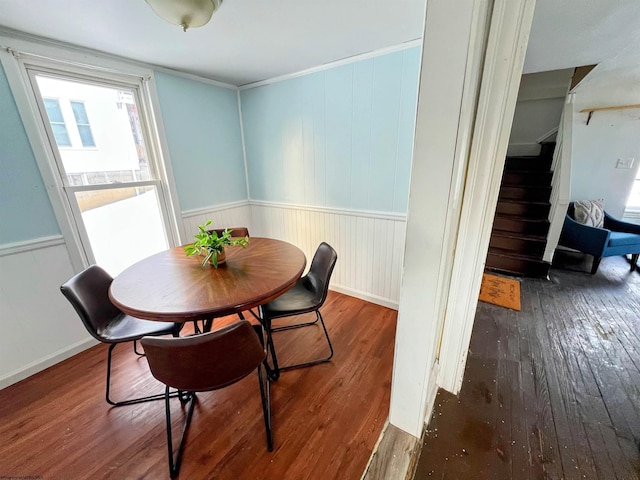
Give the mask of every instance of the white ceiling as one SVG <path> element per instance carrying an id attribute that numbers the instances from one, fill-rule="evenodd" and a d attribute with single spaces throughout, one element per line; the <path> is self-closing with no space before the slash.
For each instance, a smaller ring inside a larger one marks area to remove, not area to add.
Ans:
<path id="1" fill-rule="evenodd" d="M 218 80 L 236 85 L 240 85 L 299 71 L 351 56 L 401 44 L 421 37 L 425 0 L 226 0 L 208 25 L 186 32 L 160 19 L 143 0 L 0 0 L 0 26 Z M 538 0 L 524 72 L 535 72 L 598 63 L 614 56 L 624 47 L 637 40 L 640 26 L 640 5 L 637 0 L 602 0 L 587 2 L 583 0 Z"/>

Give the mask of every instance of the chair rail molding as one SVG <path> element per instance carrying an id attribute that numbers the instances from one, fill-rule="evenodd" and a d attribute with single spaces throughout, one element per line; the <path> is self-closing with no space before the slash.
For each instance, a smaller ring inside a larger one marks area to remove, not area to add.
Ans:
<path id="1" fill-rule="evenodd" d="M 182 213 L 183 223 L 186 233 L 185 242 L 192 242 L 192 235 L 198 231 L 198 225 L 204 224 L 208 220 L 212 220 L 214 227 L 222 228 L 233 227 L 245 227 L 249 228 L 249 232 L 253 235 L 252 228 L 252 215 L 250 203 L 245 200 L 234 202 L 184 211 Z"/>
<path id="2" fill-rule="evenodd" d="M 251 203 L 247 200 L 239 200 L 241 201 L 232 202 L 193 209 L 187 210 L 182 211 L 183 218 L 189 218 L 213 212 L 217 212 L 242 207 L 249 207 Z"/>
<path id="3" fill-rule="evenodd" d="M 33 239 L 7 244 L 0 245 L 0 257 L 4 256 L 17 254 L 50 247 L 61 245 L 65 243 L 62 235 L 55 235 Z"/>

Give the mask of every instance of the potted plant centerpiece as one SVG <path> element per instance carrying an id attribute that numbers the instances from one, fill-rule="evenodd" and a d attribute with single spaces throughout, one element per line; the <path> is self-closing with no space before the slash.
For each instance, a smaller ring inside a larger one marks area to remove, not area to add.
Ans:
<path id="1" fill-rule="evenodd" d="M 224 248 L 227 246 L 239 246 L 245 248 L 249 241 L 249 237 L 239 238 L 231 238 L 232 230 L 226 229 L 219 237 L 215 230 L 208 229 L 212 222 L 209 220 L 203 225 L 198 226 L 199 232 L 193 236 L 196 241 L 192 244 L 186 245 L 184 249 L 187 256 L 199 254 L 204 256 L 202 263 L 203 266 L 210 262 L 216 268 L 225 262 L 225 255 Z"/>

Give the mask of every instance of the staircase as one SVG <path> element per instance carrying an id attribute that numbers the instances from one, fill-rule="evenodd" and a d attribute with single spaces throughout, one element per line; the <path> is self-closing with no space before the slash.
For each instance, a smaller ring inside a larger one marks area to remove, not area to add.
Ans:
<path id="1" fill-rule="evenodd" d="M 550 264 L 542 260 L 545 249 L 549 227 L 550 196 L 553 173 L 551 168 L 555 143 L 543 143 L 539 156 L 527 157 L 507 157 L 504 170 L 485 268 L 490 270 L 517 276 L 536 277 L 547 277 Z"/>

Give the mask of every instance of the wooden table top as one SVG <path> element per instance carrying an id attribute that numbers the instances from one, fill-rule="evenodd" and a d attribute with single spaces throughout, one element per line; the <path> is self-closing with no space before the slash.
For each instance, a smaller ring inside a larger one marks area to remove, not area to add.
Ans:
<path id="1" fill-rule="evenodd" d="M 300 249 L 286 242 L 273 239 L 251 237 L 247 248 L 234 247 L 226 248 L 226 263 L 217 269 L 212 266 L 201 267 L 202 256 L 187 257 L 182 246 L 158 253 L 131 266 L 115 278 L 110 288 L 109 295 L 112 302 L 124 312 L 134 317 L 151 320 L 182 322 L 218 317 L 240 312 L 268 302 L 290 289 L 301 276 L 306 265 L 306 257 Z"/>

